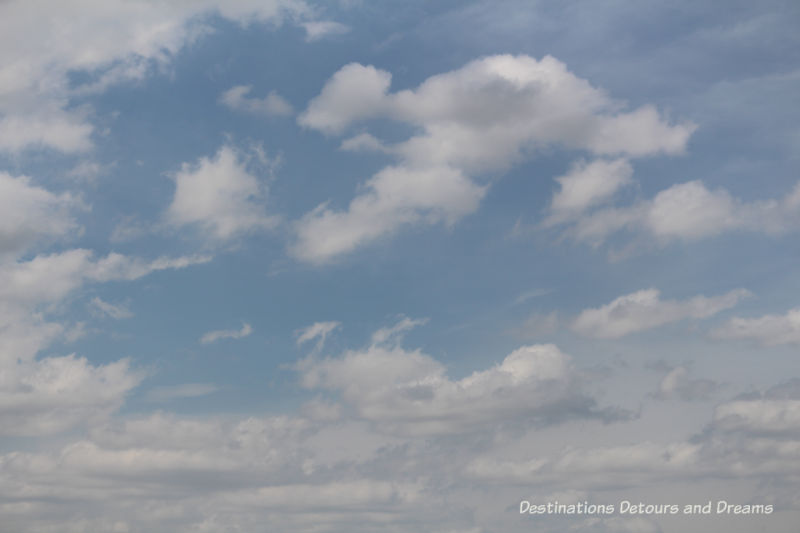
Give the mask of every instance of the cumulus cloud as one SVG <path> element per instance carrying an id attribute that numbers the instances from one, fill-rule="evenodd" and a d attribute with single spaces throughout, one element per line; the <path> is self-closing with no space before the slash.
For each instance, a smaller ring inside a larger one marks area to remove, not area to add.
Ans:
<path id="1" fill-rule="evenodd" d="M 120 280 L 135 280 L 157 270 L 182 268 L 210 260 L 206 257 L 161 258 L 149 261 L 113 253 L 97 259 L 89 250 L 78 249 L 46 255 L 39 255 L 27 261 L 7 261 L 0 264 L 0 390 L 0 432 L 6 435 L 41 435 L 60 432 L 81 424 L 101 420 L 118 409 L 126 396 L 142 379 L 141 373 L 131 368 L 127 359 L 97 365 L 78 355 L 37 357 L 42 350 L 59 338 L 68 339 L 82 328 L 80 324 L 73 327 L 47 320 L 54 307 L 86 284 Z M 92 304 L 95 309 L 114 317 L 123 318 L 127 310 L 95 298 Z"/>
<path id="2" fill-rule="evenodd" d="M 659 290 L 651 288 L 624 295 L 603 306 L 584 310 L 572 322 L 572 329 L 583 336 L 608 339 L 619 338 L 632 333 L 687 319 L 701 319 L 710 317 L 737 304 L 739 300 L 750 295 L 748 291 L 739 288 L 722 295 L 710 297 L 701 295 L 685 300 L 661 300 Z"/>
<path id="3" fill-rule="evenodd" d="M 364 187 L 368 192 L 353 199 L 347 211 L 335 211 L 322 204 L 299 220 L 295 226 L 298 240 L 290 250 L 297 258 L 313 263 L 320 264 L 394 231 L 401 225 L 424 221 L 430 223 L 444 222 L 450 225 L 477 208 L 486 191 L 486 187 L 476 185 L 458 170 L 446 167 L 438 168 L 412 169 L 401 167 L 386 167 L 368 181 Z"/>
<path id="4" fill-rule="evenodd" d="M 248 85 L 243 85 L 239 86 L 235 86 L 223 93 L 220 97 L 220 102 L 231 109 L 257 115 L 274 116 L 287 116 L 293 114 L 293 108 L 286 100 L 274 91 L 269 92 L 266 97 L 260 99 L 246 96 L 252 91 L 252 86 Z"/>
<path id="5" fill-rule="evenodd" d="M 548 55 L 539 60 L 526 56 L 499 55 L 472 61 L 460 69 L 430 77 L 415 89 L 389 93 L 391 74 L 373 67 L 352 63 L 342 68 L 333 76 L 299 119 L 300 124 L 334 135 L 355 122 L 371 118 L 386 117 L 424 127 L 425 134 L 401 143 L 396 148 L 416 162 L 430 162 L 488 168 L 505 167 L 523 148 L 557 143 L 603 155 L 624 154 L 634 156 L 682 152 L 694 127 L 689 124 L 672 126 L 664 122 L 651 106 L 629 112 L 619 111 L 619 105 L 586 81 L 569 72 L 563 63 Z"/>
<path id="6" fill-rule="evenodd" d="M 298 119 L 299 124 L 332 135 L 340 135 L 355 123 L 381 117 L 410 124 L 420 131 L 406 140 L 388 145 L 366 132 L 343 142 L 342 149 L 377 149 L 393 155 L 399 162 L 379 172 L 366 183 L 365 192 L 355 197 L 346 210 L 333 210 L 323 203 L 296 223 L 297 241 L 290 251 L 299 259 L 321 264 L 411 223 L 453 223 L 476 210 L 485 192 L 485 186 L 473 180 L 490 172 L 501 172 L 541 148 L 556 146 L 585 151 L 598 156 L 636 157 L 682 153 L 694 128 L 692 124 L 669 125 L 651 105 L 629 111 L 581 78 L 569 72 L 564 64 L 549 56 L 539 60 L 526 56 L 501 55 L 476 60 L 456 70 L 428 78 L 416 88 L 390 93 L 391 73 L 352 62 L 335 73 Z M 614 160 L 612 169 L 601 169 L 601 162 L 566 184 L 582 182 L 580 195 L 608 196 L 627 179 L 617 178 L 620 183 L 609 188 L 604 179 L 590 177 L 591 172 L 628 174 L 623 160 Z"/>
<path id="7" fill-rule="evenodd" d="M 791 344 L 800 344 L 800 308 L 794 308 L 782 315 L 770 314 L 755 318 L 746 318 L 736 317 L 731 319 L 723 325 L 711 331 L 711 337 L 719 339 L 746 339 L 756 341 L 768 346 Z"/>
<path id="8" fill-rule="evenodd" d="M 84 207 L 78 198 L 68 193 L 56 194 L 33 184 L 31 178 L 24 176 L 13 176 L 0 170 L 0 257 L 17 254 L 26 251 L 36 242 L 45 238 L 58 238 L 72 234 L 80 228 L 73 216 L 73 212 Z"/>
<path id="9" fill-rule="evenodd" d="M 584 161 L 574 164 L 568 173 L 555 179 L 560 184 L 560 190 L 554 194 L 550 207 L 551 213 L 546 222 L 549 226 L 576 216 L 590 207 L 608 200 L 621 188 L 632 183 L 633 168 L 626 159 L 605 160 L 601 159 L 588 163 Z"/>
<path id="10" fill-rule="evenodd" d="M 126 394 L 142 380 L 142 375 L 130 370 L 128 360 L 122 360 L 104 365 L 93 366 L 84 358 L 69 355 L 64 357 L 48 357 L 41 360 L 2 364 L 3 378 L 0 383 L 0 434 L 22 436 L 44 435 L 63 431 L 83 422 L 107 416 L 120 407 Z"/>
<path id="11" fill-rule="evenodd" d="M 167 222 L 176 227 L 193 226 L 202 230 L 214 241 L 226 241 L 254 231 L 269 229 L 275 226 L 277 218 L 267 214 L 263 203 L 266 197 L 266 186 L 247 170 L 247 163 L 243 156 L 232 147 L 226 145 L 221 147 L 213 158 L 202 157 L 196 164 L 185 163 L 173 176 L 176 187 L 173 199 L 166 213 Z"/>
<path id="12" fill-rule="evenodd" d="M 412 434 L 443 434 L 471 431 L 502 421 L 552 422 L 577 417 L 603 417 L 591 399 L 583 395 L 577 387 L 577 376 L 571 368 L 570 358 L 553 345 L 539 345 L 523 346 L 505 357 L 501 363 L 458 380 L 448 379 L 444 365 L 420 351 L 408 351 L 398 346 L 373 345 L 363 351 L 349 351 L 337 358 L 305 359 L 298 364 L 305 388 L 338 391 L 363 419 L 368 420 L 393 433 Z"/>
<path id="13" fill-rule="evenodd" d="M 218 330 L 207 332 L 200 339 L 201 344 L 207 344 L 215 342 L 222 339 L 240 339 L 249 336 L 253 330 L 250 324 L 244 323 L 241 329 L 237 330 Z"/>
<path id="14" fill-rule="evenodd" d="M 40 0 L 11 0 L 0 3 L 0 115 L 0 151 L 16 152 L 29 147 L 46 147 L 69 153 L 85 151 L 92 147 L 93 128 L 84 109 L 69 107 L 71 96 L 102 90 L 113 84 L 140 79 L 166 66 L 183 47 L 209 31 L 203 20 L 212 13 L 241 24 L 257 22 L 279 25 L 288 20 L 314 22 L 313 13 L 302 0 L 274 0 L 255 2 L 251 0 L 179 2 L 155 4 L 146 0 L 88 0 L 68 5 Z M 87 72 L 89 82 L 75 86 L 68 78 L 70 72 Z M 62 22 L 67 19 L 80 22 L 66 25 Z"/>
<path id="15" fill-rule="evenodd" d="M 571 218 L 563 217 L 546 219 L 549 224 L 565 223 L 567 234 L 579 241 L 587 242 L 596 246 L 601 244 L 614 234 L 624 230 L 635 235 L 643 235 L 656 244 L 665 244 L 676 240 L 691 241 L 712 237 L 731 231 L 746 231 L 772 235 L 776 235 L 798 230 L 800 226 L 800 184 L 783 198 L 748 202 L 734 197 L 723 188 L 709 189 L 700 180 L 673 185 L 657 194 L 652 200 L 640 201 L 629 206 L 600 208 Z"/>

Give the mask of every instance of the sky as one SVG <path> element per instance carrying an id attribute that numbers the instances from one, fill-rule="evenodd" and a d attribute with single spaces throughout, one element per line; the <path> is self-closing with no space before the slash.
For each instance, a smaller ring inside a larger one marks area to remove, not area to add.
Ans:
<path id="1" fill-rule="evenodd" d="M 0 2 L 0 517 L 3 533 L 395 532 L 400 533 L 583 532 L 620 533 L 794 533 L 800 514 L 800 248 L 800 5 L 793 1 L 626 2 L 270 0 L 4 0 Z M 521 502 L 614 505 L 610 514 L 520 514 Z M 669 505 L 714 504 L 711 515 L 621 513 L 621 502 Z M 770 515 L 716 513 L 719 503 L 772 506 Z"/>

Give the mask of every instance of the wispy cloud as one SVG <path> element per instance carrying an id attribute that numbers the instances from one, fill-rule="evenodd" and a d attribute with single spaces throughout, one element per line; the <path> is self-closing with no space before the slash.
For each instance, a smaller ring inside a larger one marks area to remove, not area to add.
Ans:
<path id="1" fill-rule="evenodd" d="M 94 297 L 90 302 L 91 308 L 95 313 L 115 319 L 124 319 L 133 317 L 133 313 L 125 306 L 121 304 L 113 304 L 104 301 L 98 297 Z"/>
<path id="2" fill-rule="evenodd" d="M 245 322 L 240 330 L 216 330 L 205 333 L 200 339 L 201 344 L 207 344 L 215 342 L 222 339 L 240 339 L 249 336 L 253 331 L 251 325 Z"/>

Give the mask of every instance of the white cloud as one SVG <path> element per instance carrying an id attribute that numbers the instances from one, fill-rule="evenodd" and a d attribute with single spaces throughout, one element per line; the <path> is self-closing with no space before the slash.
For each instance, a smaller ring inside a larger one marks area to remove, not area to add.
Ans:
<path id="1" fill-rule="evenodd" d="M 293 114 L 293 108 L 286 100 L 274 91 L 269 92 L 266 97 L 260 99 L 246 96 L 252 91 L 252 86 L 248 85 L 242 85 L 240 86 L 235 86 L 223 93 L 220 97 L 220 102 L 231 109 L 244 112 L 258 115 L 273 116 L 287 116 Z"/>
<path id="2" fill-rule="evenodd" d="M 205 17 L 215 13 L 242 24 L 256 21 L 278 26 L 285 21 L 313 21 L 313 13 L 302 0 L 229 0 L 222 2 L 216 0 L 182 1 L 155 4 L 148 0 L 84 0 L 68 3 L 54 3 L 43 0 L 8 0 L 0 3 L 0 151 L 19 151 L 29 147 L 47 147 L 66 152 L 87 151 L 92 145 L 93 128 L 88 119 L 86 110 L 69 108 L 72 95 L 101 90 L 112 84 L 141 79 L 154 71 L 165 68 L 176 54 L 186 45 L 209 31 L 204 22 Z M 87 72 L 91 81 L 83 85 L 73 86 L 67 75 L 72 72 Z"/>
<path id="3" fill-rule="evenodd" d="M 254 231 L 269 229 L 277 225 L 276 217 L 268 215 L 265 210 L 266 186 L 247 170 L 247 163 L 235 149 L 227 145 L 222 147 L 212 159 L 203 157 L 194 165 L 184 163 L 181 169 L 174 176 L 176 188 L 173 200 L 166 213 L 166 220 L 175 227 L 192 226 L 200 228 L 213 240 L 220 241 L 229 240 Z"/>
<path id="4" fill-rule="evenodd" d="M 215 385 L 206 383 L 188 383 L 184 384 L 156 387 L 148 390 L 145 396 L 148 401 L 155 402 L 166 402 L 174 399 L 193 398 L 212 394 L 220 389 Z"/>
<path id="5" fill-rule="evenodd" d="M 93 366 L 84 358 L 69 355 L 64 357 L 48 357 L 41 360 L 2 364 L 3 378 L 0 382 L 0 435 L 41 435 L 61 432 L 87 420 L 104 418 L 120 407 L 126 394 L 141 381 L 143 376 L 130 370 L 128 360 L 123 360 L 99 366 Z"/>
<path id="6" fill-rule="evenodd" d="M 80 228 L 72 215 L 73 210 L 83 208 L 83 204 L 74 196 L 68 193 L 56 194 L 34 185 L 29 177 L 25 176 L 14 177 L 5 172 L 0 171 L 0 257 L 9 254 L 15 254 L 26 251 L 37 241 L 42 239 L 63 237 L 76 232 Z"/>
<path id="7" fill-rule="evenodd" d="M 313 21 L 303 23 L 302 25 L 306 32 L 306 42 L 312 42 L 320 40 L 330 36 L 341 35 L 349 32 L 351 28 L 341 23 L 333 21 Z"/>
<path id="8" fill-rule="evenodd" d="M 98 313 L 103 316 L 107 316 L 114 319 L 121 319 L 130 318 L 134 315 L 126 306 L 119 304 L 115 305 L 104 301 L 98 297 L 94 297 L 90 302 L 91 307 Z"/>
<path id="9" fill-rule="evenodd" d="M 800 399 L 782 399 L 756 398 L 758 399 L 736 400 L 719 405 L 715 410 L 713 423 L 716 429 L 727 431 L 743 431 L 756 434 L 773 433 L 782 434 L 786 433 L 800 436 Z"/>
<path id="10" fill-rule="evenodd" d="M 545 222 L 549 225 L 556 224 L 580 214 L 588 208 L 608 200 L 621 188 L 632 183 L 633 168 L 626 159 L 605 160 L 601 159 L 588 163 L 584 161 L 574 164 L 567 174 L 554 179 L 560 184 L 560 190 L 554 194 L 550 207 L 551 214 Z"/>
<path id="11" fill-rule="evenodd" d="M 385 114 L 387 92 L 391 83 L 391 74 L 374 67 L 351 63 L 338 70 L 325 85 L 319 95 L 309 103 L 308 108 L 298 118 L 299 124 L 331 134 L 341 133 L 351 122 Z"/>
<path id="12" fill-rule="evenodd" d="M 631 112 L 619 112 L 620 105 L 582 79 L 569 72 L 564 64 L 548 55 L 539 61 L 527 56 L 500 55 L 476 60 L 457 70 L 430 77 L 414 90 L 406 90 L 390 94 L 391 74 L 372 67 L 353 63 L 342 68 L 333 76 L 299 119 L 300 124 L 330 133 L 338 133 L 352 123 L 369 118 L 386 117 L 424 127 L 426 134 L 413 137 L 397 146 L 398 150 L 416 163 L 448 164 L 469 168 L 504 168 L 524 148 L 557 143 L 603 155 L 622 154 L 633 156 L 682 152 L 694 126 L 689 124 L 674 126 L 664 123 L 654 109 L 647 106 Z"/>
<path id="13" fill-rule="evenodd" d="M 393 326 L 381 328 L 374 332 L 371 338 L 371 341 L 373 345 L 383 344 L 393 340 L 399 342 L 399 341 L 404 333 L 416 327 L 427 323 L 429 319 L 412 319 L 404 316 L 398 323 Z"/>
<path id="14" fill-rule="evenodd" d="M 346 139 L 341 143 L 340 148 L 341 150 L 357 152 L 363 151 L 368 152 L 372 151 L 377 152 L 391 153 L 391 150 L 385 146 L 382 142 L 372 135 L 368 133 L 362 133 Z"/>
<path id="15" fill-rule="evenodd" d="M 57 109 L 51 109 L 48 113 L 43 110 L 21 116 L 8 114 L 0 115 L 0 150 L 17 152 L 29 147 L 48 147 L 67 153 L 88 151 L 92 147 L 91 134 L 94 128 L 74 113 L 70 113 Z"/>
<path id="16" fill-rule="evenodd" d="M 147 261 L 118 254 L 97 258 L 88 250 L 77 249 L 49 255 L 39 255 L 28 261 L 6 261 L 0 264 L 0 386 L 0 433 L 8 435 L 41 435 L 60 432 L 85 423 L 95 423 L 107 417 L 121 406 L 127 393 L 141 381 L 143 375 L 131 369 L 127 360 L 97 365 L 77 355 L 36 357 L 56 339 L 69 340 L 83 329 L 83 324 L 71 325 L 48 321 L 63 300 L 86 284 L 120 280 L 133 280 L 158 270 L 181 268 L 210 259 L 206 257 L 163 258 Z M 93 306 L 112 316 L 124 317 L 125 309 L 95 298 Z"/>
<path id="17" fill-rule="evenodd" d="M 296 342 L 298 346 L 306 343 L 315 339 L 318 339 L 314 349 L 317 351 L 321 350 L 328 335 L 341 326 L 340 322 L 334 321 L 327 321 L 325 322 L 317 322 L 303 329 L 295 331 L 297 338 Z"/>
<path id="18" fill-rule="evenodd" d="M 476 210 L 487 189 L 473 183 L 460 171 L 448 167 L 416 169 L 401 167 L 386 167 L 367 182 L 364 188 L 367 192 L 353 199 L 347 211 L 330 210 L 324 203 L 297 221 L 295 227 L 298 240 L 290 250 L 296 258 L 313 263 L 321 264 L 391 232 L 403 225 L 421 222 L 454 224 L 458 219 Z"/>
<path id="19" fill-rule="evenodd" d="M 553 345 L 538 345 L 524 346 L 509 354 L 501 363 L 458 380 L 451 380 L 440 363 L 419 351 L 407 351 L 398 346 L 388 347 L 375 344 L 362 351 L 348 351 L 339 358 L 305 359 L 298 364 L 304 386 L 310 389 L 326 389 L 340 392 L 345 400 L 356 409 L 357 415 L 392 433 L 419 435 L 455 433 L 474 430 L 501 422 L 522 421 L 550 422 L 575 417 L 603 417 L 600 412 L 594 410 L 593 403 L 576 388 L 576 377 L 571 368 L 570 359 Z"/>
<path id="20" fill-rule="evenodd" d="M 711 237 L 734 230 L 755 232 L 772 235 L 800 230 L 800 183 L 783 198 L 748 202 L 735 198 L 727 191 L 720 188 L 711 191 L 700 180 L 673 185 L 659 192 L 652 200 L 638 202 L 628 206 L 612 208 L 602 208 L 571 219 L 558 219 L 553 222 L 568 223 L 567 233 L 577 240 L 599 245 L 612 235 L 622 230 L 643 235 L 651 241 L 662 244 L 675 240 L 692 241 Z"/>
<path id="21" fill-rule="evenodd" d="M 669 125 L 650 105 L 628 112 L 602 92 L 568 71 L 564 64 L 548 56 L 539 61 L 530 57 L 503 55 L 476 60 L 455 71 L 432 76 L 414 89 L 390 93 L 391 75 L 386 71 L 354 63 L 345 66 L 335 73 L 298 119 L 299 124 L 333 135 L 341 134 L 352 124 L 370 119 L 386 118 L 410 124 L 420 132 L 401 142 L 389 146 L 367 133 L 342 142 L 342 149 L 377 149 L 394 155 L 400 163 L 385 168 L 368 181 L 364 192 L 353 199 L 346 211 L 337 211 L 321 205 L 297 222 L 297 243 L 290 249 L 297 258 L 320 264 L 411 223 L 453 223 L 476 210 L 486 188 L 471 179 L 492 172 L 500 172 L 539 149 L 553 145 L 590 152 L 595 155 L 635 157 L 682 153 L 694 128 L 693 124 Z M 601 196 L 610 194 L 608 185 L 594 184 L 594 193 Z M 618 161 L 616 171 L 625 175 L 624 164 Z"/>
<path id="22" fill-rule="evenodd" d="M 711 336 L 720 339 L 748 339 L 757 341 L 768 346 L 788 344 L 800 344 L 800 308 L 795 308 L 788 311 L 783 315 L 768 314 L 758 318 L 748 318 L 734 317 L 722 326 L 711 331 Z"/>
<path id="23" fill-rule="evenodd" d="M 207 344 L 215 342 L 221 339 L 240 339 L 249 336 L 253 330 L 250 324 L 244 323 L 241 329 L 237 330 L 217 330 L 205 333 L 200 339 L 201 344 Z"/>
<path id="24" fill-rule="evenodd" d="M 737 304 L 740 299 L 749 296 L 749 292 L 743 289 L 734 290 L 722 295 L 710 297 L 700 295 L 683 301 L 673 300 L 660 300 L 660 291 L 651 288 L 624 295 L 603 306 L 584 310 L 575 319 L 572 324 L 572 329 L 583 336 L 609 339 L 618 338 L 639 331 L 686 319 L 701 319 L 710 317 Z"/>
<path id="25" fill-rule="evenodd" d="M 134 280 L 156 271 L 185 268 L 189 266 L 208 262 L 211 258 L 207 256 L 162 257 L 149 261 L 116 253 L 111 253 L 104 257 L 95 259 L 92 251 L 84 249 L 74 249 L 64 252 L 46 255 L 39 255 L 28 261 L 20 262 L 11 262 L 0 264 L 0 297 L 5 303 L 26 304 L 36 304 L 58 301 L 74 290 L 89 282 L 102 282 L 122 280 Z"/>

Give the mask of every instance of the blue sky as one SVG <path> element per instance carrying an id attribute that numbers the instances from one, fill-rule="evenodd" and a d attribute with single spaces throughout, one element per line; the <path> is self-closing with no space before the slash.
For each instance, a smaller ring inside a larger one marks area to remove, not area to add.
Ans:
<path id="1" fill-rule="evenodd" d="M 795 242 L 800 231 L 798 9 L 794 2 L 314 2 L 299 0 L 174 2 L 85 0 L 61 3 L 0 1 L 0 482 L 0 512 L 11 531 L 375 531 L 467 533 L 498 531 L 794 531 L 798 513 L 800 283 Z M 709 500 L 774 505 L 774 514 L 754 517 L 519 516 L 521 501 L 704 503 Z"/>

